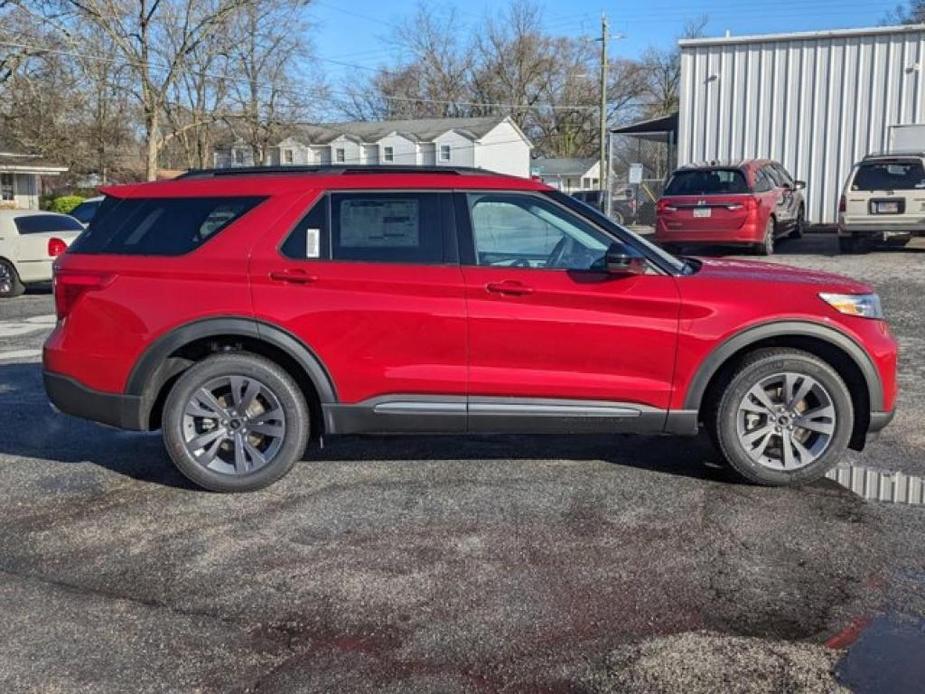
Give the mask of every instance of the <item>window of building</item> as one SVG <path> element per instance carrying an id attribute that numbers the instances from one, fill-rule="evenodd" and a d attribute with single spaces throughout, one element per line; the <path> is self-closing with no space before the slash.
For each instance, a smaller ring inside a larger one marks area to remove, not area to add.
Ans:
<path id="1" fill-rule="evenodd" d="M 388 146 L 383 148 L 383 160 L 389 162 L 394 162 L 394 147 Z"/>
<path id="2" fill-rule="evenodd" d="M 451 145 L 440 145 L 440 159 L 443 161 L 450 161 L 451 157 Z"/>
<path id="3" fill-rule="evenodd" d="M 583 188 L 588 189 L 590 189 L 592 184 L 591 183 L 591 178 L 587 177 L 583 177 Z"/>
<path id="4" fill-rule="evenodd" d="M 294 155 L 293 150 L 289 149 L 284 150 L 284 163 L 289 164 L 293 164 L 294 160 Z"/>
<path id="5" fill-rule="evenodd" d="M 106 198 L 89 226 L 70 247 L 70 252 L 136 255 L 181 255 L 193 250 L 259 204 L 263 197 L 224 198 Z"/>
<path id="6" fill-rule="evenodd" d="M 0 198 L 4 201 L 11 201 L 15 200 L 14 175 L 5 173 L 0 175 Z"/>
<path id="7" fill-rule="evenodd" d="M 337 148 L 335 151 L 335 159 L 336 163 L 345 163 L 345 148 Z"/>
<path id="8" fill-rule="evenodd" d="M 234 161 L 236 164 L 243 165 L 244 163 L 244 151 L 239 149 L 234 151 L 233 155 L 234 157 Z"/>
<path id="9" fill-rule="evenodd" d="M 476 264 L 486 266 L 552 269 L 587 270 L 602 267 L 605 253 L 614 241 L 608 236 L 580 218 L 550 202 L 531 195 L 515 194 L 480 193 L 468 195 L 476 260 Z"/>

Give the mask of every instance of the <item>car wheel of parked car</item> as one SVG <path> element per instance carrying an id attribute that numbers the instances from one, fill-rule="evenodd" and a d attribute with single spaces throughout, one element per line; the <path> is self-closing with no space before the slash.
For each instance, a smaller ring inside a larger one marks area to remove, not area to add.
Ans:
<path id="1" fill-rule="evenodd" d="M 756 254 L 762 256 L 771 256 L 774 252 L 774 248 L 776 229 L 775 221 L 773 217 L 769 217 L 765 229 L 764 237 L 762 243 L 756 244 L 754 249 Z"/>
<path id="2" fill-rule="evenodd" d="M 14 266 L 8 260 L 0 259 L 0 297 L 5 298 L 15 297 L 21 295 L 25 289 Z"/>
<path id="3" fill-rule="evenodd" d="M 771 349 L 758 350 L 744 359 L 736 370 L 711 414 L 712 437 L 728 463 L 746 479 L 759 484 L 779 486 L 802 484 L 822 477 L 840 458 L 848 445 L 854 422 L 853 406 L 849 390 L 835 370 L 827 363 L 812 354 L 797 349 Z"/>
<path id="4" fill-rule="evenodd" d="M 621 213 L 617 211 L 613 211 L 611 215 L 612 220 L 617 224 L 624 226 L 624 217 Z"/>
<path id="5" fill-rule="evenodd" d="M 805 215 L 804 208 L 800 207 L 794 228 L 789 234 L 789 238 L 794 239 L 799 239 L 803 237 L 805 229 Z"/>
<path id="6" fill-rule="evenodd" d="M 163 422 L 163 438 L 170 457 L 184 475 L 199 486 L 217 492 L 238 492 L 256 490 L 270 485 L 287 473 L 304 452 L 310 433 L 309 411 L 300 388 L 282 368 L 265 358 L 246 353 L 226 353 L 207 358 L 195 364 L 182 374 L 170 392 L 164 407 Z"/>

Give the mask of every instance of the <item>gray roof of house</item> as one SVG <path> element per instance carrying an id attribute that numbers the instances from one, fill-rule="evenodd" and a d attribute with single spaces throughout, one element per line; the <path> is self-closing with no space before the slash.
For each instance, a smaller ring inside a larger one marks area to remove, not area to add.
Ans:
<path id="1" fill-rule="evenodd" d="M 578 175 L 583 174 L 589 170 L 597 162 L 597 158 L 537 158 L 531 162 L 531 171 L 537 175 Z"/>
<path id="2" fill-rule="evenodd" d="M 307 144 L 327 144 L 341 136 L 364 142 L 375 142 L 392 133 L 397 133 L 415 141 L 431 141 L 449 131 L 455 131 L 472 140 L 476 140 L 484 136 L 504 120 L 504 116 L 479 118 L 443 118 L 348 122 L 325 125 L 315 125 L 303 126 L 289 133 L 289 137 Z"/>

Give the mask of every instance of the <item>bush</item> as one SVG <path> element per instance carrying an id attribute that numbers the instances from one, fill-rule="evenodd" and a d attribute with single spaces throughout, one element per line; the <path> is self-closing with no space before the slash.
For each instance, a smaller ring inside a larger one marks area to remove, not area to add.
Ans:
<path id="1" fill-rule="evenodd" d="M 48 210 L 53 212 L 66 214 L 70 212 L 85 200 L 83 197 L 75 195 L 68 195 L 57 197 L 51 200 L 48 206 Z"/>

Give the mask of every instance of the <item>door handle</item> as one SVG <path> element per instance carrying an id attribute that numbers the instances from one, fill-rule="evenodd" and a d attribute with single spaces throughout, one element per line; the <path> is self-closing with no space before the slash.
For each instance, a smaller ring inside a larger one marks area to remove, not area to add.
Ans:
<path id="1" fill-rule="evenodd" d="M 484 285 L 487 292 L 512 296 L 521 296 L 533 293 L 533 289 L 519 282 L 507 280 L 502 282 L 494 282 Z"/>
<path id="2" fill-rule="evenodd" d="M 318 277 L 307 273 L 303 270 L 293 269 L 291 270 L 271 271 L 269 274 L 270 279 L 274 281 L 295 284 L 309 284 L 317 281 Z"/>

